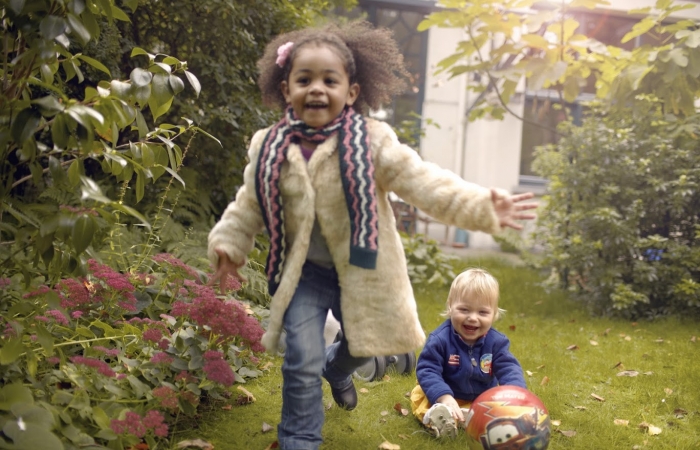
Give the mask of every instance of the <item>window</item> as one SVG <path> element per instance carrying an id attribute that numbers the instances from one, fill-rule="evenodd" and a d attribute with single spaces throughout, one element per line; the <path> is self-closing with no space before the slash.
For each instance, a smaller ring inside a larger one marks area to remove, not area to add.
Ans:
<path id="1" fill-rule="evenodd" d="M 359 9 L 366 14 L 367 20 L 376 26 L 391 29 L 404 57 L 405 63 L 410 75 L 409 86 L 404 94 L 395 98 L 391 105 L 385 105 L 382 119 L 393 125 L 398 124 L 405 120 L 413 120 L 415 114 L 421 115 L 423 102 L 428 40 L 428 34 L 417 30 L 418 25 L 424 17 L 435 9 L 435 1 L 431 0 L 359 0 Z"/>

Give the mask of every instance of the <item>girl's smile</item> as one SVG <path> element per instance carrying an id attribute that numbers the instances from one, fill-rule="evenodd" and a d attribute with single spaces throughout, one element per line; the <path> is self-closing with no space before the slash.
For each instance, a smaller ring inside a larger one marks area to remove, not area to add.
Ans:
<path id="1" fill-rule="evenodd" d="M 359 93 L 359 86 L 355 83 L 351 84 L 342 59 L 334 50 L 327 46 L 310 45 L 299 49 L 293 60 L 288 80 L 282 82 L 281 88 L 287 104 L 291 105 L 298 118 L 312 128 L 321 128 L 332 121 L 341 114 L 344 108 L 353 104 Z"/>

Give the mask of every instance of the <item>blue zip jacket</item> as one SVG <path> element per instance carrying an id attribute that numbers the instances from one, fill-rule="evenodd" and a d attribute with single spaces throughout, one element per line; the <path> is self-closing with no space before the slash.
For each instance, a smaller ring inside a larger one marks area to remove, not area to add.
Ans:
<path id="1" fill-rule="evenodd" d="M 430 334 L 417 362 L 416 373 L 419 384 L 425 393 L 431 405 L 436 403 L 438 398 L 448 393 L 456 399 L 472 401 L 480 394 L 490 388 L 500 385 L 513 385 L 527 389 L 520 363 L 509 350 L 510 342 L 505 335 L 492 328 L 472 346 L 465 343 L 453 328 L 449 318 Z"/>

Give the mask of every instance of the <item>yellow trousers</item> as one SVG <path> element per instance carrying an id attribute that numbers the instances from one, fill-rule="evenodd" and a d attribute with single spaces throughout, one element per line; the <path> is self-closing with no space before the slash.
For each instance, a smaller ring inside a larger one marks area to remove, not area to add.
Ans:
<path id="1" fill-rule="evenodd" d="M 413 415 L 422 423 L 426 412 L 432 406 L 420 385 L 416 385 L 411 392 L 410 397 L 411 407 Z M 455 399 L 461 408 L 469 408 L 472 402 L 458 399 Z"/>

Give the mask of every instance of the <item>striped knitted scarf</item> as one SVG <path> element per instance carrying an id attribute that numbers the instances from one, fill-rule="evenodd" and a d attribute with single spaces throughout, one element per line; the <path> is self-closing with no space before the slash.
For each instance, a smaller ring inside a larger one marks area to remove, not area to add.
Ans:
<path id="1" fill-rule="evenodd" d="M 310 128 L 302 121 L 298 119 L 290 106 L 286 112 L 285 117 L 272 127 L 263 141 L 256 169 L 256 189 L 257 197 L 263 213 L 264 222 L 270 237 L 270 249 L 267 260 L 267 272 L 270 294 L 273 295 L 279 285 L 286 255 L 286 241 L 282 200 L 279 187 L 280 175 L 290 142 L 298 142 L 301 138 L 320 143 L 337 133 L 341 178 L 350 219 L 351 235 L 349 264 L 368 269 L 375 269 L 378 244 L 378 228 L 376 196 L 373 175 L 374 170 L 369 145 L 369 136 L 364 118 L 350 107 L 346 107 L 341 115 L 322 129 Z"/>

